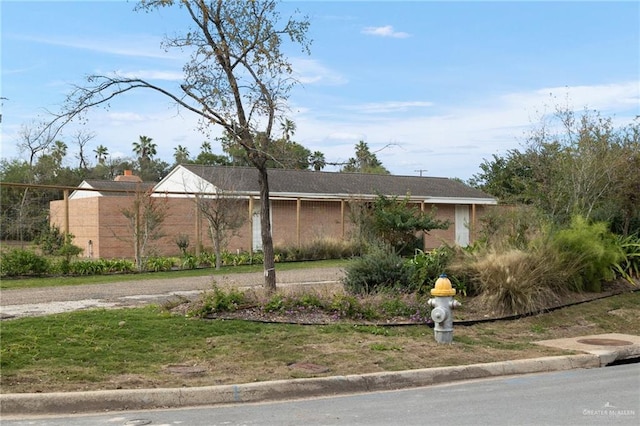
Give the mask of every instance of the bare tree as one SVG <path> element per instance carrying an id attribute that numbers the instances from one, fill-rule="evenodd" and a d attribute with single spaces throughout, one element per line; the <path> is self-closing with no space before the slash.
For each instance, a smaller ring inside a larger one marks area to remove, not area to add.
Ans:
<path id="1" fill-rule="evenodd" d="M 306 17 L 299 20 L 292 17 L 283 20 L 276 10 L 277 0 L 242 1 L 238 0 L 141 0 L 137 9 L 149 12 L 163 7 L 180 6 L 194 24 L 193 28 L 185 29 L 183 35 L 167 36 L 163 46 L 168 49 L 175 48 L 190 52 L 191 58 L 184 66 L 184 80 L 180 87 L 181 91 L 164 88 L 141 79 L 115 76 L 95 75 L 88 77 L 87 86 L 75 88 L 67 97 L 66 106 L 53 120 L 52 126 L 59 128 L 91 108 L 100 105 L 107 105 L 110 100 L 135 89 L 149 89 L 163 95 L 181 107 L 200 116 L 202 126 L 220 126 L 245 149 L 250 162 L 259 171 L 261 228 L 264 256 L 265 288 L 269 291 L 275 290 L 276 283 L 273 242 L 271 234 L 267 162 L 274 124 L 283 116 L 290 90 L 296 82 L 291 76 L 293 68 L 281 49 L 286 37 L 308 53 L 310 43 L 306 35 L 310 23 Z"/>
<path id="2" fill-rule="evenodd" d="M 167 208 L 166 198 L 156 197 L 152 197 L 152 189 L 146 190 L 140 188 L 135 194 L 131 207 L 122 209 L 121 212 L 127 218 L 134 245 L 134 256 L 138 270 L 142 270 L 150 243 L 165 236 L 162 230 L 162 224 L 166 217 L 168 206 Z"/>
<path id="3" fill-rule="evenodd" d="M 75 133 L 74 137 L 75 141 L 78 146 L 78 152 L 77 157 L 79 161 L 79 164 L 78 168 L 85 171 L 88 167 L 88 162 L 86 158 L 85 148 L 88 143 L 95 137 L 95 133 L 79 130 Z"/>
<path id="4" fill-rule="evenodd" d="M 202 188 L 202 192 L 196 195 L 195 200 L 197 208 L 201 215 L 206 219 L 208 226 L 208 232 L 214 248 L 216 270 L 221 268 L 222 253 L 229 241 L 229 239 L 235 235 L 240 227 L 248 220 L 248 215 L 246 207 L 246 201 L 235 196 L 231 182 L 217 182 L 213 192 L 206 192 L 207 188 Z"/>

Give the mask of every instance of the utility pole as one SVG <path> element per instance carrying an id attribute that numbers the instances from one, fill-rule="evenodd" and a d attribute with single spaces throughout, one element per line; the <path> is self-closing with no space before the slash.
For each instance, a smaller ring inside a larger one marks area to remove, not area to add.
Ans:
<path id="1" fill-rule="evenodd" d="M 425 172 L 428 170 L 426 169 L 417 169 L 419 170 L 414 170 L 415 172 L 419 172 L 420 177 L 423 177 L 423 172 Z"/>

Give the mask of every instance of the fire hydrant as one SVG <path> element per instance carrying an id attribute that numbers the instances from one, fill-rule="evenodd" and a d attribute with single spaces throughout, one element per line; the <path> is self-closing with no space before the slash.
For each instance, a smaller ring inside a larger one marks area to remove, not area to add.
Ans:
<path id="1" fill-rule="evenodd" d="M 430 298 L 426 303 L 433 308 L 431 311 L 431 317 L 434 322 L 434 334 L 435 340 L 439 343 L 451 343 L 453 339 L 453 314 L 451 310 L 462 305 L 452 297 L 456 295 L 456 290 L 452 288 L 451 282 L 446 276 L 446 274 L 442 274 L 436 281 L 434 288 L 430 292 L 434 298 Z"/>

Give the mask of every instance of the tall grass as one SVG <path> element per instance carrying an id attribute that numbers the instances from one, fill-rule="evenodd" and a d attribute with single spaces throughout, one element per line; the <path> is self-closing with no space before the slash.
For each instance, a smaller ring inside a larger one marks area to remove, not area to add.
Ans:
<path id="1" fill-rule="evenodd" d="M 576 273 L 577 264 L 571 267 L 563 262 L 551 251 L 542 250 L 528 251 L 513 248 L 504 250 L 491 249 L 485 252 L 472 254 L 466 263 L 467 275 L 473 280 L 482 301 L 501 314 L 515 314 L 539 311 L 558 302 L 559 297 L 567 293 L 569 289 L 566 283 L 570 276 Z"/>

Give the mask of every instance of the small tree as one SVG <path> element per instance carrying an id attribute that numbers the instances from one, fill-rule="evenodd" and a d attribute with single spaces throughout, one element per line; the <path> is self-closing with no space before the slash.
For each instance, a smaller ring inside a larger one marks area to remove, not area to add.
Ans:
<path id="1" fill-rule="evenodd" d="M 243 201 L 236 198 L 231 198 L 227 195 L 218 193 L 212 198 L 204 196 L 199 196 L 195 199 L 200 212 L 207 221 L 209 235 L 213 244 L 215 256 L 215 264 L 217 270 L 221 267 L 222 252 L 227 245 L 229 240 L 244 223 L 247 219 L 247 215 L 243 213 L 245 205 Z"/>
<path id="2" fill-rule="evenodd" d="M 419 232 L 428 232 L 434 229 L 447 229 L 451 223 L 435 219 L 433 213 L 422 211 L 415 205 L 410 205 L 408 196 L 400 200 L 396 196 L 390 197 L 379 195 L 372 204 L 356 204 L 352 210 L 352 218 L 359 229 L 360 237 L 375 243 L 381 243 L 399 254 L 415 241 Z"/>
<path id="3" fill-rule="evenodd" d="M 207 221 L 209 235 L 213 244 L 215 256 L 216 269 L 220 269 L 221 266 L 222 252 L 226 247 L 231 237 L 235 235 L 237 231 L 246 221 L 248 217 L 245 201 L 234 195 L 233 187 L 231 182 L 218 181 L 212 192 L 210 187 L 206 187 L 200 188 L 200 193 L 196 195 L 195 200 L 198 211 Z"/>
<path id="4" fill-rule="evenodd" d="M 125 208 L 121 210 L 122 214 L 127 218 L 134 245 L 134 254 L 137 267 L 139 271 L 143 270 L 144 261 L 150 243 L 163 237 L 162 226 L 167 213 L 167 209 L 166 198 L 152 197 L 152 190 L 140 190 L 135 192 L 134 198 L 131 208 Z"/>

